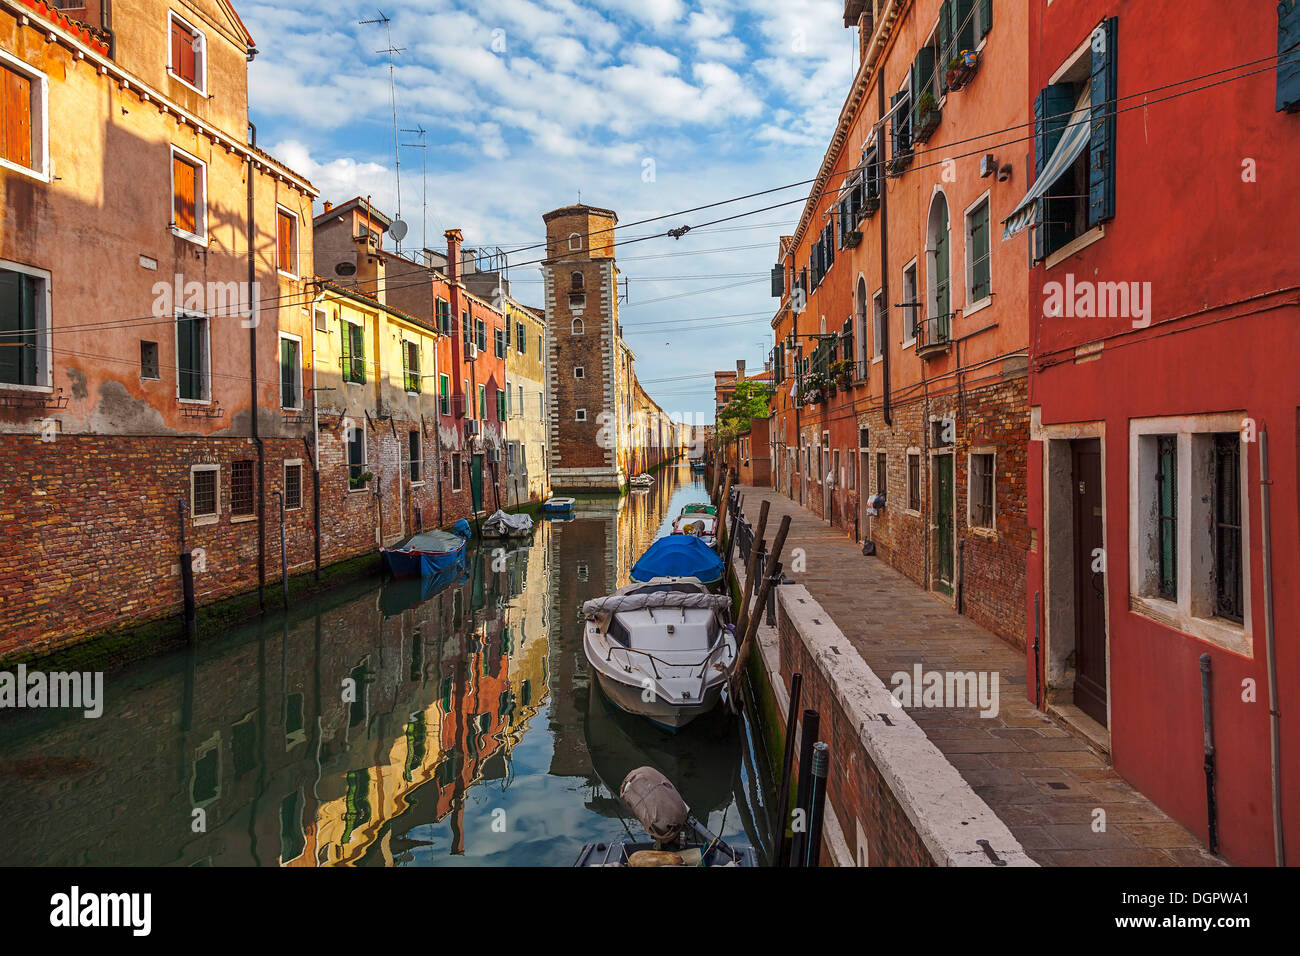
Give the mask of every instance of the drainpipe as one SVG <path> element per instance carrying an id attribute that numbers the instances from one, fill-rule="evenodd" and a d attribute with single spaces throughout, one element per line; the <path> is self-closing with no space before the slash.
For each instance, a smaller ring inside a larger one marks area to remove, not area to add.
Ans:
<path id="1" fill-rule="evenodd" d="M 884 341 L 882 366 L 883 386 L 883 415 L 886 425 L 892 429 L 892 414 L 890 384 L 889 311 L 890 296 L 889 285 L 887 186 L 884 168 L 885 135 L 883 119 L 886 115 L 886 107 L 883 77 L 877 77 L 878 114 L 882 117 L 877 126 L 877 147 L 876 160 L 879 167 L 879 182 L 880 204 L 879 211 L 882 290 L 881 294 L 885 309 L 882 325 Z"/>
<path id="2" fill-rule="evenodd" d="M 1208 653 L 1203 653 L 1199 660 L 1201 680 L 1201 696 L 1204 739 L 1203 743 L 1204 755 L 1204 770 L 1206 786 L 1208 848 L 1211 854 L 1218 853 L 1217 818 L 1217 811 L 1215 789 L 1215 753 L 1210 692 L 1211 658 Z"/>
<path id="3" fill-rule="evenodd" d="M 319 583 L 321 570 L 321 546 L 320 486 L 319 417 L 319 399 L 320 391 L 316 351 L 316 324 L 315 317 L 316 309 L 325 300 L 325 293 L 321 290 L 313 300 L 311 308 L 311 324 L 313 431 L 311 454 L 313 459 L 314 533 L 315 538 L 314 545 L 315 579 Z"/>
<path id="4" fill-rule="evenodd" d="M 258 392 L 257 357 L 257 322 L 250 322 L 249 343 L 251 414 L 251 436 L 257 450 L 258 474 L 257 482 L 258 552 L 258 592 L 259 608 L 264 611 L 265 563 L 265 452 L 259 429 L 260 406 Z M 251 151 L 248 160 L 247 199 L 248 285 L 252 301 L 252 291 L 256 286 L 255 230 L 254 208 L 255 204 L 255 163 Z M 249 121 L 250 146 L 255 149 L 257 144 L 257 129 L 255 124 Z"/>
<path id="5" fill-rule="evenodd" d="M 1281 762 L 1277 675 L 1276 671 L 1271 543 L 1271 486 L 1267 429 L 1262 429 L 1259 434 L 1260 454 L 1260 475 L 1262 518 L 1262 549 L 1265 604 L 1265 635 L 1266 657 L 1269 691 L 1269 721 L 1271 753 L 1271 774 L 1275 864 L 1280 867 L 1285 865 L 1285 852 L 1281 803 Z"/>
<path id="6" fill-rule="evenodd" d="M 101 28 L 108 38 L 109 46 L 109 59 L 116 59 L 116 53 L 117 41 L 113 23 L 112 0 L 102 0 L 101 13 Z"/>

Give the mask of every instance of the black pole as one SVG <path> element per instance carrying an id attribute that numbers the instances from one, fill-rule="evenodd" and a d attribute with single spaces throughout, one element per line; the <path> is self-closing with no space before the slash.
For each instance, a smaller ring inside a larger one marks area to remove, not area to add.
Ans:
<path id="1" fill-rule="evenodd" d="M 284 606 L 287 613 L 289 605 L 289 582 L 287 568 L 287 557 L 284 498 L 282 491 L 277 490 L 273 493 L 278 502 L 280 523 L 280 542 L 282 573 L 282 583 Z"/>
<path id="2" fill-rule="evenodd" d="M 787 713 L 785 739 L 783 753 L 783 768 L 780 784 L 777 820 L 778 824 L 773 860 L 774 866 L 782 866 L 784 854 L 787 847 L 786 826 L 789 809 L 789 797 L 793 760 L 794 735 L 801 692 L 802 674 L 796 671 L 791 678 L 789 705 Z"/>
<path id="3" fill-rule="evenodd" d="M 817 742 L 814 747 L 811 770 L 811 806 L 809 820 L 809 833 L 804 867 L 814 868 L 819 867 L 826 796 L 829 761 L 829 748 L 825 742 Z"/>
<path id="4" fill-rule="evenodd" d="M 1211 853 L 1217 853 L 1218 840 L 1217 831 L 1217 809 L 1215 791 L 1216 760 L 1213 739 L 1213 730 L 1210 691 L 1211 659 L 1209 653 L 1203 653 L 1199 659 L 1201 676 L 1201 688 L 1204 736 L 1204 770 L 1206 781 L 1208 836 L 1208 847 Z"/>
<path id="5" fill-rule="evenodd" d="M 196 630 L 196 605 L 193 572 L 192 553 L 187 549 L 185 539 L 186 503 L 183 498 L 178 500 L 178 509 L 180 521 L 180 550 L 179 561 L 182 579 L 184 610 L 184 620 L 187 638 L 190 642 L 194 641 Z"/>
<path id="6" fill-rule="evenodd" d="M 321 573 L 321 551 L 320 547 L 321 533 L 320 506 L 320 483 L 317 457 L 315 453 L 315 442 L 309 442 L 305 436 L 303 440 L 311 464 L 313 479 L 313 530 L 314 580 L 319 584 Z M 313 402 L 315 402 L 315 390 L 313 390 Z"/>
<path id="7" fill-rule="evenodd" d="M 813 750 L 819 731 L 819 712 L 814 709 L 804 709 L 801 733 L 800 761 L 797 782 L 795 815 L 801 825 L 800 829 L 793 832 L 790 858 L 792 866 L 802 866 L 805 855 L 808 836 L 807 829 L 810 801 Z"/>

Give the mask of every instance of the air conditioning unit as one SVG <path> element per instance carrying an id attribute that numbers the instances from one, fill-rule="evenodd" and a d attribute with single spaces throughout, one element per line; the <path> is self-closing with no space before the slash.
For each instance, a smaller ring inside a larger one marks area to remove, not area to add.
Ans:
<path id="1" fill-rule="evenodd" d="M 480 426 L 477 420 L 470 419 L 465 422 L 466 434 L 468 436 L 478 436 L 480 433 Z"/>
<path id="2" fill-rule="evenodd" d="M 466 360 L 471 361 L 476 360 L 478 356 L 478 352 L 477 343 L 470 341 L 472 342 L 467 343 L 465 349 L 465 356 Z"/>

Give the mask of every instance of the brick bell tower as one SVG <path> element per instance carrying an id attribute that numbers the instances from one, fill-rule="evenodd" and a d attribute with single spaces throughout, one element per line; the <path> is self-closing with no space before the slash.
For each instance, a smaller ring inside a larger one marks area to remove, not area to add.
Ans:
<path id="1" fill-rule="evenodd" d="M 580 491 L 619 491 L 628 478 L 621 467 L 618 382 L 621 378 L 618 358 L 623 349 L 618 324 L 618 273 L 614 256 L 615 212 L 580 204 L 555 210 L 543 216 L 547 232 L 547 258 L 543 264 L 547 334 L 546 376 L 551 436 L 551 478 L 554 489 Z"/>

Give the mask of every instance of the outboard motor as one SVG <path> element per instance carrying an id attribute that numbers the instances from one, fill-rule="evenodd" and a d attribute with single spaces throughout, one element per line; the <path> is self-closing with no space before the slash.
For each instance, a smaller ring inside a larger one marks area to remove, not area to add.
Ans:
<path id="1" fill-rule="evenodd" d="M 660 772 L 650 767 L 641 767 L 630 772 L 621 784 L 619 796 L 659 847 L 671 845 L 677 842 L 681 833 L 688 825 L 690 818 L 689 808 L 674 785 Z"/>

